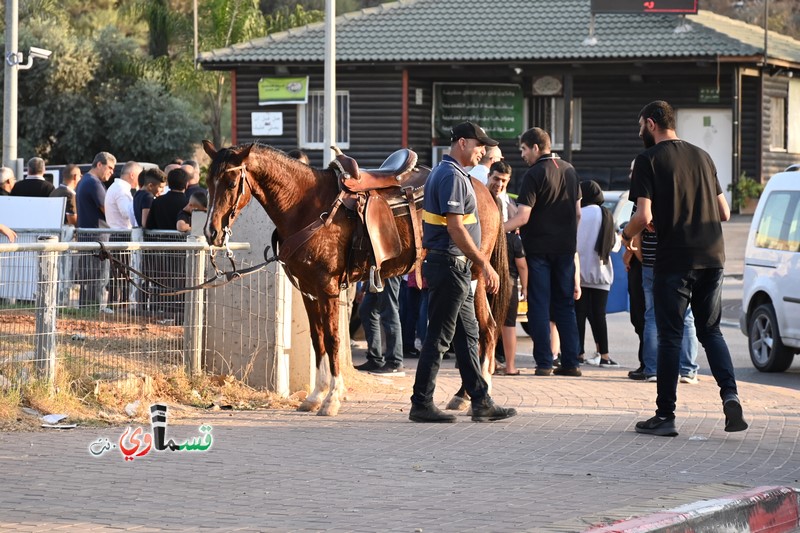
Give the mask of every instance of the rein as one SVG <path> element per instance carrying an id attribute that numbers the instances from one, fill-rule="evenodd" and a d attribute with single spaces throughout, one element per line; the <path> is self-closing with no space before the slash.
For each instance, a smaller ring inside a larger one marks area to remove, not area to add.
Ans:
<path id="1" fill-rule="evenodd" d="M 217 266 L 214 252 L 209 252 L 210 261 L 215 271 L 214 276 L 197 285 L 181 288 L 177 288 L 166 285 L 150 277 L 113 256 L 105 247 L 103 242 L 97 241 L 101 251 L 92 255 L 102 261 L 107 259 L 115 274 L 124 279 L 129 284 L 135 287 L 144 294 L 164 296 L 173 296 L 188 293 L 194 291 L 223 286 L 231 282 L 262 270 L 271 263 L 278 260 L 277 256 L 268 257 L 270 246 L 266 247 L 264 251 L 265 262 L 238 271 L 233 260 L 233 253 L 227 245 L 227 237 L 225 242 L 226 250 L 226 257 L 230 260 L 232 271 L 223 271 Z M 130 277 L 131 272 L 142 279 L 170 292 L 152 291 L 145 288 Z M 219 278 L 225 279 L 218 282 Z"/>

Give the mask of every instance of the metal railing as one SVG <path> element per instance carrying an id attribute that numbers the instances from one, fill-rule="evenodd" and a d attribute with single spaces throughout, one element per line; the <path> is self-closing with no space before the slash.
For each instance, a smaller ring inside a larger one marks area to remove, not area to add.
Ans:
<path id="1" fill-rule="evenodd" d="M 167 291 L 136 275 L 129 280 L 96 257 L 102 246 L 94 241 L 106 241 L 103 246 L 117 259 L 164 285 L 178 289 L 198 284 L 214 274 L 206 260 L 209 248 L 204 239 L 176 232 L 135 233 L 104 230 L 77 233 L 78 242 L 55 242 L 70 235 L 43 235 L 41 230 L 17 230 L 18 240 L 13 245 L 0 235 L 0 388 L 19 387 L 38 379 L 53 384 L 73 386 L 86 382 L 184 370 L 191 374 L 202 371 L 204 351 L 217 348 L 204 345 L 206 290 L 199 290 L 176 296 L 163 296 Z M 231 248 L 237 250 L 249 249 L 248 243 L 232 243 Z M 32 242 L 34 234 L 39 242 Z"/>

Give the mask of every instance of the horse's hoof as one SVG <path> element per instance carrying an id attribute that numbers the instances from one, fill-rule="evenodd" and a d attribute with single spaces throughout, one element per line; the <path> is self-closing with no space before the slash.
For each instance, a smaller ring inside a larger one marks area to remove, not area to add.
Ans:
<path id="1" fill-rule="evenodd" d="M 310 402 L 307 400 L 298 405 L 297 411 L 304 412 L 310 412 L 318 410 L 322 404 L 319 402 Z"/>
<path id="2" fill-rule="evenodd" d="M 470 403 L 468 399 L 457 395 L 455 395 L 450 401 L 444 409 L 449 410 L 463 411 L 470 407 Z"/>
<path id="3" fill-rule="evenodd" d="M 337 416 L 340 408 L 340 402 L 330 402 L 323 406 L 317 413 L 318 416 L 329 416 L 333 417 Z"/>

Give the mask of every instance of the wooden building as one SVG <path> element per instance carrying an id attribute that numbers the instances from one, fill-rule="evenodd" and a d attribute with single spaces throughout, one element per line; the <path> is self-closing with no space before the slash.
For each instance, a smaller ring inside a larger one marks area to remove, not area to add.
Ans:
<path id="1" fill-rule="evenodd" d="M 573 162 L 583 178 L 597 179 L 606 188 L 626 188 L 630 160 L 643 149 L 638 134 L 638 111 L 655 98 L 669 101 L 678 110 L 678 135 L 702 147 L 714 156 L 723 188 L 743 173 L 764 179 L 800 159 L 800 41 L 771 32 L 766 40 L 762 28 L 702 10 L 695 15 L 645 14 L 590 14 L 590 0 L 404 0 L 337 17 L 337 143 L 364 166 L 378 166 L 389 153 L 404 145 L 417 151 L 423 164 L 435 163 L 447 145 L 446 130 L 454 123 L 470 117 L 499 139 L 507 161 L 515 168 L 512 191 L 525 168 L 518 154 L 517 136 L 530 126 L 545 127 L 553 136 L 554 150 Z M 231 71 L 233 87 L 233 133 L 236 144 L 257 140 L 285 150 L 301 147 L 311 155 L 312 164 L 322 165 L 321 120 L 325 24 L 319 23 L 201 54 L 203 68 Z M 305 104 L 277 104 L 265 100 L 264 90 L 287 80 L 295 90 L 307 79 L 308 98 Z"/>

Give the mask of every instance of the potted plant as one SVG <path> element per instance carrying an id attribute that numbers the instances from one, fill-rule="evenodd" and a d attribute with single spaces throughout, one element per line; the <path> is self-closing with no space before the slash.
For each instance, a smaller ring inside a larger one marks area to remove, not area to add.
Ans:
<path id="1" fill-rule="evenodd" d="M 728 190 L 734 193 L 734 200 L 738 209 L 740 214 L 753 214 L 759 198 L 763 190 L 763 185 L 758 181 L 749 177 L 743 172 L 735 184 L 729 185 Z"/>

